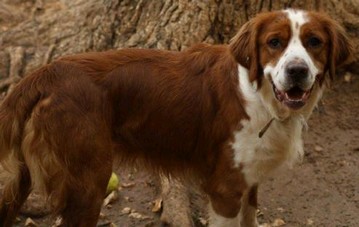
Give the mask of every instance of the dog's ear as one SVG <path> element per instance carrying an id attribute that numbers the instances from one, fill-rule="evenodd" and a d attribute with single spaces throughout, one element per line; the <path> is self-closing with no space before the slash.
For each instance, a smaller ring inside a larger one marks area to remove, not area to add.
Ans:
<path id="1" fill-rule="evenodd" d="M 258 46 L 257 42 L 258 34 L 258 26 L 255 20 L 252 19 L 243 25 L 239 31 L 231 40 L 229 45 L 231 53 L 238 63 L 249 70 L 249 77 L 250 81 L 254 81 L 254 80 L 258 79 L 259 72 L 260 68 L 258 56 Z"/>
<path id="2" fill-rule="evenodd" d="M 333 20 L 328 18 L 327 25 L 327 30 L 329 34 L 330 40 L 330 49 L 328 55 L 327 72 L 328 70 L 330 79 L 332 81 L 336 73 L 336 68 L 349 63 L 354 60 L 353 50 L 354 50 L 353 46 L 346 33 L 343 27 Z"/>

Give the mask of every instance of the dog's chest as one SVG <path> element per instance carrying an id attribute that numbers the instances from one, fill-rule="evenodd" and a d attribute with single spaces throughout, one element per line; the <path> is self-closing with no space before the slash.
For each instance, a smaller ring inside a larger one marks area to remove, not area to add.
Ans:
<path id="1" fill-rule="evenodd" d="M 253 113 L 250 120 L 244 120 L 241 122 L 243 126 L 241 130 L 234 133 L 234 141 L 232 145 L 234 153 L 234 162 L 237 167 L 239 167 L 244 175 L 248 185 L 252 185 L 260 182 L 273 171 L 284 164 L 288 164 L 290 165 L 300 158 L 303 153 L 303 148 L 301 136 L 302 126 L 301 120 L 298 118 L 292 118 L 282 122 L 274 120 L 268 129 L 260 139 L 259 134 L 260 131 L 271 119 L 264 109 L 259 108 L 256 113 Z"/>

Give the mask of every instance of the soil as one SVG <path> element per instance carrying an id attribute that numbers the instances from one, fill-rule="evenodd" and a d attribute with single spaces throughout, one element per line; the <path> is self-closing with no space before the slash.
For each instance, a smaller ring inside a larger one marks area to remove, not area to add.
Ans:
<path id="1" fill-rule="evenodd" d="M 3 0 L 0 4 L 0 67 L 0 79 L 11 73 L 14 60 L 10 54 L 14 51 L 4 48 L 9 46 L 26 47 L 22 57 L 26 57 L 27 64 L 18 66 L 20 72 L 29 72 L 35 67 L 47 62 L 53 58 L 69 53 L 137 45 L 147 47 L 154 47 L 153 36 L 160 39 L 156 47 L 163 48 L 181 49 L 178 45 L 182 43 L 184 47 L 196 37 L 202 41 L 226 41 L 230 36 L 231 26 L 237 26 L 240 19 L 246 18 L 241 14 L 223 13 L 214 21 L 203 20 L 201 26 L 192 26 L 184 27 L 184 23 L 171 20 L 171 29 L 146 29 L 159 19 L 149 13 L 161 9 L 161 4 L 156 7 L 132 7 L 133 1 L 123 1 L 125 6 L 113 4 L 104 7 L 102 3 L 94 0 L 33 1 Z M 359 76 L 353 76 L 350 81 L 339 80 L 334 86 L 325 93 L 323 100 L 308 122 L 309 130 L 305 134 L 305 156 L 303 162 L 290 170 L 282 170 L 259 186 L 259 209 L 258 216 L 259 222 L 274 226 L 286 223 L 285 226 L 326 226 L 355 227 L 359 226 L 359 175 L 358 171 L 359 157 Z M 195 226 L 206 226 L 206 198 L 191 190 L 189 196 L 192 211 L 188 214 L 182 199 L 188 194 L 169 193 L 173 201 L 181 201 L 167 206 L 164 200 L 163 211 L 152 212 L 155 200 L 162 198 L 159 178 L 142 170 L 118 168 L 115 172 L 120 176 L 121 185 L 117 200 L 102 209 L 99 225 L 106 226 L 113 224 L 117 226 L 161 226 L 161 212 L 175 214 L 174 223 L 186 223 L 185 219 L 190 215 Z M 337 4 L 325 4 L 329 11 L 337 11 L 336 15 L 343 21 L 358 46 L 356 1 L 345 1 L 345 8 L 341 2 Z M 45 201 L 33 195 L 27 204 L 33 214 L 31 218 L 40 226 L 51 226 L 56 219 L 48 216 L 37 217 L 47 211 L 43 209 Z M 193 17 L 190 10 L 184 8 L 183 12 L 172 14 L 177 15 L 190 13 L 184 20 L 195 23 L 202 14 L 197 12 Z M 227 29 L 224 37 L 207 37 L 206 27 L 213 31 Z M 15 226 L 24 226 L 25 220 L 29 215 L 29 210 L 26 215 L 20 215 Z M 223 12 L 231 12 L 232 4 L 227 1 L 222 2 L 227 2 Z M 263 1 L 254 1 L 249 9 L 256 9 L 255 4 L 263 4 Z M 136 19 L 137 27 L 128 21 L 127 17 Z M 83 18 L 88 18 L 87 29 L 83 29 Z M 139 1 L 156 5 L 160 1 Z M 181 7 L 168 7 L 169 10 L 181 10 Z M 215 21 L 228 24 L 212 26 Z M 141 10 L 143 10 L 144 19 L 138 19 Z M 123 17 L 122 12 L 127 12 L 126 17 L 120 20 L 116 17 Z M 351 68 L 352 72 L 359 72 L 359 67 Z M 317 1 L 309 1 L 308 8 Z M 139 40 L 145 40 L 146 43 L 135 43 Z M 178 34 L 183 30 L 188 36 Z M 276 8 L 283 7 L 278 1 Z M 55 47 L 54 41 L 62 44 Z M 73 27 L 82 28 L 74 32 Z M 241 8 L 233 6 L 235 11 Z M 141 36 L 148 36 L 149 41 Z M 348 7 L 350 14 L 345 13 Z M 302 1 L 297 1 L 300 7 Z M 195 36 L 189 28 L 194 30 Z M 196 5 L 196 1 L 191 2 Z"/>
<path id="2" fill-rule="evenodd" d="M 308 123 L 310 129 L 305 134 L 305 156 L 303 162 L 290 170 L 285 169 L 278 172 L 274 177 L 269 179 L 260 186 L 258 220 L 266 226 L 323 226 L 328 227 L 335 226 L 342 227 L 346 226 L 354 227 L 359 226 L 359 175 L 358 171 L 359 155 L 359 76 L 350 77 L 350 82 L 342 80 L 338 82 L 326 92 L 319 106 L 315 111 Z M 111 223 L 117 226 L 161 226 L 160 215 L 161 211 L 157 212 L 152 212 L 155 200 L 161 198 L 160 182 L 158 178 L 142 170 L 120 168 L 116 170 L 121 182 L 118 199 L 108 206 L 103 208 L 99 226 L 111 226 Z M 206 226 L 205 198 L 192 193 L 190 197 L 193 211 L 191 215 L 195 226 Z M 52 217 L 32 218 L 40 226 L 49 226 L 55 221 Z M 23 226 L 27 216 L 19 216 L 16 226 Z M 181 217 L 180 206 L 177 210 L 170 212 L 177 212 L 180 219 Z"/>

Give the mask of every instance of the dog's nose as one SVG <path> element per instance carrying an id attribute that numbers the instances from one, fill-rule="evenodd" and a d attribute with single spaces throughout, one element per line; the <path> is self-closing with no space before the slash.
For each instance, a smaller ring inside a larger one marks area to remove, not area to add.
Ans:
<path id="1" fill-rule="evenodd" d="M 306 78 L 308 75 L 309 68 L 305 62 L 299 61 L 301 62 L 292 62 L 288 64 L 286 68 L 286 72 L 287 76 L 291 78 L 292 80 L 297 82 Z"/>

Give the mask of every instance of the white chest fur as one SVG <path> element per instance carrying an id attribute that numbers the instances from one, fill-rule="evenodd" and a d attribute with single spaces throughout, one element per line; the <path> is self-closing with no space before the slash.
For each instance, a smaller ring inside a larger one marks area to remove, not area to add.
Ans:
<path id="1" fill-rule="evenodd" d="M 241 123 L 243 127 L 241 130 L 235 132 L 235 139 L 232 145 L 234 152 L 234 160 L 237 167 L 241 167 L 248 185 L 258 183 L 269 174 L 284 164 L 290 165 L 303 156 L 303 145 L 301 137 L 303 122 L 300 116 L 294 116 L 282 121 L 274 120 L 262 138 L 259 138 L 258 133 L 273 117 L 263 104 L 263 100 L 256 90 L 256 86 L 251 83 L 248 78 L 248 71 L 239 65 L 240 85 L 241 92 L 246 102 L 245 107 L 246 111 L 250 118 L 249 120 L 243 120 Z"/>

